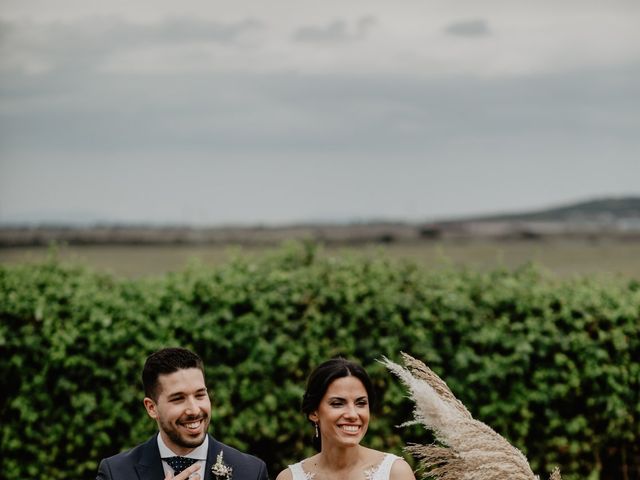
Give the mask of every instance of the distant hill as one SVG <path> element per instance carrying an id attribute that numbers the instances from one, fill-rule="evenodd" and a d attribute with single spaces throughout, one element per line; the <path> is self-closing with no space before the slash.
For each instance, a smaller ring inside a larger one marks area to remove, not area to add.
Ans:
<path id="1" fill-rule="evenodd" d="M 463 221 L 547 221 L 556 222 L 589 221 L 605 221 L 629 219 L 640 219 L 640 197 L 624 197 L 620 198 L 605 198 L 573 203 L 568 205 L 539 210 L 467 218 Z"/>
<path id="2" fill-rule="evenodd" d="M 445 220 L 422 225 L 421 237 L 434 239 L 471 238 L 519 239 L 527 239 L 531 240 L 556 237 L 586 237 L 590 238 L 605 237 L 628 240 L 640 240 L 640 197 L 617 197 L 590 200 L 546 209 Z"/>
<path id="3" fill-rule="evenodd" d="M 329 244 L 357 245 L 367 243 L 418 242 L 438 240 L 477 239 L 514 240 L 535 240 L 547 238 L 606 238 L 640 241 L 640 197 L 624 197 L 593 200 L 541 210 L 429 222 L 360 222 L 352 224 L 300 224 L 278 227 L 253 226 L 249 227 L 209 227 L 128 225 L 106 224 L 94 226 L 59 225 L 55 226 L 0 226 L 0 247 L 45 246 L 54 242 L 75 245 L 202 245 L 206 244 L 229 245 L 273 245 L 292 239 L 316 241 Z"/>

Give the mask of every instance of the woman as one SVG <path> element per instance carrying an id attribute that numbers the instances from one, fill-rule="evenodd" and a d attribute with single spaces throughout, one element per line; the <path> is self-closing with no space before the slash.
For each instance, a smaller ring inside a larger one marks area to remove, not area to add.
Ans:
<path id="1" fill-rule="evenodd" d="M 275 480 L 416 480 L 409 465 L 400 457 L 361 446 L 360 442 L 366 433 L 370 418 L 370 405 L 374 400 L 373 386 L 367 373 L 361 366 L 341 358 L 336 358 L 327 361 L 318 366 L 309 377 L 302 404 L 302 410 L 314 427 L 314 445 L 319 453 L 302 461 L 290 466 L 279 474 Z"/>

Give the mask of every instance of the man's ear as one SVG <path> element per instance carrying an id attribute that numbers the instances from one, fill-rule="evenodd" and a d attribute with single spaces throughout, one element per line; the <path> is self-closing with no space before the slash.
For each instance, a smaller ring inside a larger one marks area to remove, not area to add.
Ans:
<path id="1" fill-rule="evenodd" d="M 143 401 L 145 408 L 146 409 L 149 416 L 154 419 L 157 419 L 158 415 L 157 408 L 155 401 L 149 397 L 145 397 Z"/>

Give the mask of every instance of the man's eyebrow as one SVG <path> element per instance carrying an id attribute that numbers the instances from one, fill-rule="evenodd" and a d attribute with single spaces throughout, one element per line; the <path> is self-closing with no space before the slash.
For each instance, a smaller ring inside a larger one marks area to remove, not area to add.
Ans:
<path id="1" fill-rule="evenodd" d="M 168 399 L 176 398 L 182 396 L 184 396 L 184 393 L 182 392 L 175 392 L 167 396 Z"/>
<path id="2" fill-rule="evenodd" d="M 186 395 L 186 394 L 187 393 L 180 391 L 169 394 L 167 397 L 169 399 Z M 197 389 L 195 393 L 207 393 L 208 391 L 209 390 L 205 387 L 204 387 Z"/>

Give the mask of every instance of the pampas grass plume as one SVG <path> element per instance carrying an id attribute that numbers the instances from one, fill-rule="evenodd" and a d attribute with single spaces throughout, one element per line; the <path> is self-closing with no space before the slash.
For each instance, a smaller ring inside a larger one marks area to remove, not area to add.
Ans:
<path id="1" fill-rule="evenodd" d="M 402 352 L 405 368 L 385 358 L 381 362 L 405 384 L 415 405 L 414 412 L 414 419 L 433 432 L 439 444 L 423 445 L 411 445 L 406 449 L 417 457 L 428 475 L 437 480 L 535 480 L 539 478 L 532 471 L 525 456 L 516 448 L 484 423 L 474 419 L 468 410 L 454 395 L 443 380 L 422 362 Z M 558 468 L 550 475 L 550 480 L 561 480 Z"/>

